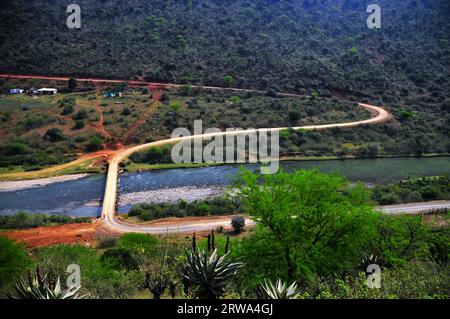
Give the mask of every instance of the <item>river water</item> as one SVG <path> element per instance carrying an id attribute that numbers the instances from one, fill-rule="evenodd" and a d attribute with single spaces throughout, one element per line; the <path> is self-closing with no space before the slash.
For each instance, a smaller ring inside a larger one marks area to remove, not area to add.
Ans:
<path id="1" fill-rule="evenodd" d="M 75 216 L 99 216 L 101 210 L 100 201 L 103 196 L 105 180 L 104 175 L 94 174 L 83 178 L 50 184 L 42 187 L 36 187 L 14 191 L 0 191 L 0 215 L 12 214 L 18 211 L 23 211 L 30 213 L 65 214 Z M 133 203 L 133 198 L 141 198 L 150 195 L 170 199 L 175 191 L 177 198 L 192 197 L 196 189 L 205 190 L 225 186 L 229 184 L 239 170 L 239 166 L 233 165 L 225 165 L 200 168 L 163 170 L 137 173 L 125 173 L 120 176 L 119 189 L 121 197 L 132 198 L 118 210 L 125 213 Z M 434 158 L 395 158 L 331 161 L 294 161 L 280 163 L 284 170 L 290 172 L 295 170 L 317 168 L 324 172 L 338 172 L 346 176 L 353 181 L 362 181 L 368 183 L 387 183 L 401 180 L 410 177 L 450 174 L 450 157 L 436 157 Z M 259 171 L 259 167 L 255 165 L 246 165 L 250 170 Z"/>

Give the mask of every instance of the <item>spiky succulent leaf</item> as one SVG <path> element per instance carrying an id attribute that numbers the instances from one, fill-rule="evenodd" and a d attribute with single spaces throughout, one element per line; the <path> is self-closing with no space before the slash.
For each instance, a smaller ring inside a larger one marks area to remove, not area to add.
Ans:
<path id="1" fill-rule="evenodd" d="M 55 281 L 50 280 L 45 274 L 42 278 L 38 272 L 32 276 L 29 272 L 28 280 L 21 278 L 13 283 L 13 287 L 15 294 L 7 296 L 12 299 L 82 299 L 87 298 L 87 295 L 79 295 L 78 292 L 79 288 L 75 288 L 61 289 L 60 277 Z"/>
<path id="2" fill-rule="evenodd" d="M 284 282 L 278 279 L 275 285 L 270 281 L 265 280 L 263 284 L 260 287 L 258 293 L 261 299 L 298 299 L 300 296 L 300 292 L 297 288 L 297 283 L 295 282 L 289 286 Z"/>
<path id="3" fill-rule="evenodd" d="M 224 292 L 225 287 L 243 266 L 244 264 L 240 262 L 234 262 L 228 258 L 228 254 L 220 257 L 215 249 L 210 256 L 207 252 L 198 250 L 187 253 L 188 265 L 187 269 L 181 274 L 196 288 L 195 293 L 196 298 L 205 298 L 212 299 L 220 297 Z"/>

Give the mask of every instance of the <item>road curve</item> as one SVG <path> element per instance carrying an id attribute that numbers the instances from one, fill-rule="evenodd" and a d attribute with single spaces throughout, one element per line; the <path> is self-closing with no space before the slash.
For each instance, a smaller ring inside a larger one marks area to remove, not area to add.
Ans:
<path id="1" fill-rule="evenodd" d="M 272 132 L 287 129 L 290 127 L 284 127 L 280 128 L 268 128 L 244 130 L 231 132 L 220 132 L 167 139 L 140 145 L 131 147 L 117 152 L 110 160 L 107 175 L 105 191 L 102 209 L 102 213 L 103 225 L 112 230 L 122 232 L 164 233 L 168 231 L 179 232 L 191 232 L 195 230 L 199 231 L 205 229 L 210 229 L 215 226 L 223 225 L 223 222 L 216 222 L 219 224 L 197 224 L 177 226 L 171 228 L 163 227 L 146 227 L 128 224 L 115 219 L 118 191 L 119 167 L 120 162 L 134 153 L 148 148 L 170 144 L 178 143 L 184 140 L 192 139 L 231 135 L 239 135 L 257 132 Z M 390 113 L 380 107 L 361 103 L 358 105 L 368 110 L 375 116 L 367 120 L 345 123 L 329 124 L 295 127 L 292 129 L 313 130 L 320 130 L 334 128 L 349 128 L 364 125 L 369 125 L 382 123 L 391 119 Z"/>
<path id="2" fill-rule="evenodd" d="M 278 131 L 291 128 L 291 127 L 283 127 L 281 128 L 268 128 L 244 130 L 240 131 L 214 133 L 167 139 L 119 150 L 110 156 L 106 182 L 105 192 L 103 201 L 102 212 L 103 225 L 112 230 L 120 232 L 132 232 L 153 233 L 155 234 L 168 232 L 187 232 L 207 230 L 220 225 L 229 224 L 229 220 L 223 221 L 215 221 L 214 223 L 181 225 L 170 228 L 164 227 L 138 226 L 119 221 L 115 219 L 118 190 L 119 168 L 120 162 L 132 154 L 139 151 L 152 147 L 177 143 L 188 139 L 203 138 L 219 136 L 247 134 L 257 132 L 269 132 Z M 382 108 L 368 104 L 359 103 L 359 106 L 371 112 L 374 116 L 367 120 L 344 123 L 317 125 L 294 127 L 292 128 L 296 130 L 300 129 L 307 130 L 321 130 L 333 128 L 350 128 L 365 125 L 373 125 L 385 122 L 392 118 L 391 114 Z M 145 86 L 152 85 L 158 88 L 178 88 L 184 86 L 180 84 L 157 83 L 129 80 L 118 80 L 91 78 L 75 78 L 80 82 L 90 82 L 96 84 L 126 83 L 131 86 Z M 0 74 L 0 78 L 33 79 L 37 79 L 59 81 L 68 81 L 70 77 L 58 77 L 4 74 Z M 218 87 L 212 86 L 197 86 L 193 85 L 192 88 L 197 88 L 207 90 L 225 90 L 237 92 L 262 93 L 266 91 L 247 89 Z M 301 97 L 301 95 L 285 93 L 279 93 L 279 97 Z M 64 167 L 69 167 L 78 164 L 80 159 L 73 162 L 65 164 Z M 55 167 L 46 170 L 58 171 L 61 168 Z M 250 220 L 246 223 L 252 223 Z"/>
<path id="3" fill-rule="evenodd" d="M 232 217 L 228 216 L 224 217 L 207 217 L 199 219 L 195 222 L 184 222 L 181 220 L 176 224 L 169 226 L 149 226 L 132 224 L 112 219 L 110 225 L 115 231 L 122 232 L 147 233 L 152 234 L 181 233 L 207 232 L 219 226 L 226 227 L 230 227 Z M 376 210 L 389 215 L 405 214 L 414 215 L 420 214 L 422 213 L 427 214 L 439 209 L 450 209 L 450 201 L 436 201 L 434 202 L 426 202 L 395 205 L 380 206 L 375 208 Z M 251 227 L 255 224 L 251 219 L 246 219 L 246 227 Z"/>

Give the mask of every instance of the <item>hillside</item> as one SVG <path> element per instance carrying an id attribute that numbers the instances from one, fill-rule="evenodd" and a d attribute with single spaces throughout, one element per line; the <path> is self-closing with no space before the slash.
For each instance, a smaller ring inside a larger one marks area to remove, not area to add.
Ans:
<path id="1" fill-rule="evenodd" d="M 0 100 L 1 134 L 0 154 L 5 158 L 0 166 L 52 164 L 67 160 L 78 152 L 87 151 L 94 134 L 99 133 L 107 144 L 112 137 L 104 133 L 100 124 L 126 144 L 147 141 L 166 136 L 175 125 L 190 126 L 194 119 L 208 117 L 209 125 L 270 127 L 289 123 L 288 116 L 304 122 L 345 121 L 344 115 L 330 113 L 340 109 L 336 100 L 344 97 L 354 102 L 369 102 L 386 107 L 396 117 L 392 122 L 375 127 L 337 130 L 306 135 L 297 132 L 284 136 L 281 145 L 283 154 L 338 155 L 372 156 L 381 155 L 418 155 L 450 152 L 450 44 L 450 4 L 444 0 L 376 1 L 382 7 L 382 28 L 370 30 L 366 25 L 366 6 L 373 1 L 345 0 L 304 0 L 274 1 L 252 0 L 152 1 L 86 0 L 78 1 L 82 15 L 82 28 L 78 30 L 66 28 L 66 1 L 58 0 L 14 1 L 0 3 L 0 73 L 58 75 L 81 77 L 98 77 L 225 86 L 295 93 L 318 97 L 320 103 L 304 101 L 297 105 L 281 99 L 243 97 L 236 110 L 229 111 L 226 101 L 233 96 L 218 96 L 212 105 L 209 97 L 179 96 L 168 93 L 168 101 L 145 123 L 136 122 L 142 116 L 148 116 L 147 106 L 151 104 L 151 96 L 134 97 L 122 106 L 101 102 L 92 95 L 70 97 L 74 109 L 87 108 L 86 125 L 75 125 L 75 113 L 62 114 L 61 98 L 42 102 L 46 105 L 35 108 L 30 100 L 30 108 L 11 97 Z M 35 81 L 12 82 L 0 79 L 0 91 L 4 93 L 15 85 L 26 87 L 37 85 Z M 49 142 L 45 134 L 51 128 L 58 128 L 67 138 Z M 18 155 L 29 154 L 33 163 L 17 162 L 17 151 L 10 152 L 10 145 L 17 147 L 17 143 L 22 144 Z M 33 149 L 43 149 L 59 157 L 36 161 Z M 103 123 L 95 109 L 96 102 L 104 105 L 105 117 Z M 24 126 L 37 121 L 42 123 L 29 128 Z M 101 147 L 101 141 L 95 138 L 95 148 Z M 135 125 L 134 134 L 126 133 Z M 37 112 L 46 119 L 35 118 Z M 169 106 L 175 102 L 182 108 Z"/>
<path id="2" fill-rule="evenodd" d="M 70 30 L 65 26 L 67 1 L 58 0 L 14 1 L 0 3 L 0 72 L 11 73 L 134 78 L 140 76 L 153 81 L 224 85 L 224 76 L 232 75 L 233 86 L 296 92 L 313 89 L 352 92 L 394 103 L 413 98 L 415 102 L 440 103 L 449 98 L 450 86 L 449 3 L 445 0 L 376 1 L 382 7 L 382 29 L 372 31 L 366 27 L 366 6 L 374 1 L 352 0 L 299 0 L 281 1 L 247 0 L 155 1 L 78 0 L 82 13 L 82 29 Z"/>

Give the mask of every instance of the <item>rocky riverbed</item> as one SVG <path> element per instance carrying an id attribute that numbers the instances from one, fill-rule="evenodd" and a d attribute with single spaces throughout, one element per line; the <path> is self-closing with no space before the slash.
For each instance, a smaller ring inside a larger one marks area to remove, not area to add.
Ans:
<path id="1" fill-rule="evenodd" d="M 119 205 L 123 206 L 128 205 L 133 205 L 141 203 L 149 203 L 176 202 L 182 200 L 190 202 L 197 200 L 204 200 L 220 196 L 226 191 L 224 186 L 191 187 L 187 187 L 165 188 L 163 189 L 139 192 L 129 193 L 120 195 L 119 200 Z"/>
<path id="2" fill-rule="evenodd" d="M 40 179 L 31 180 L 17 181 L 4 181 L 0 182 L 0 192 L 6 192 L 15 191 L 46 186 L 51 184 L 69 181 L 76 180 L 89 176 L 89 174 L 75 174 L 73 175 L 66 175 L 46 178 Z"/>

